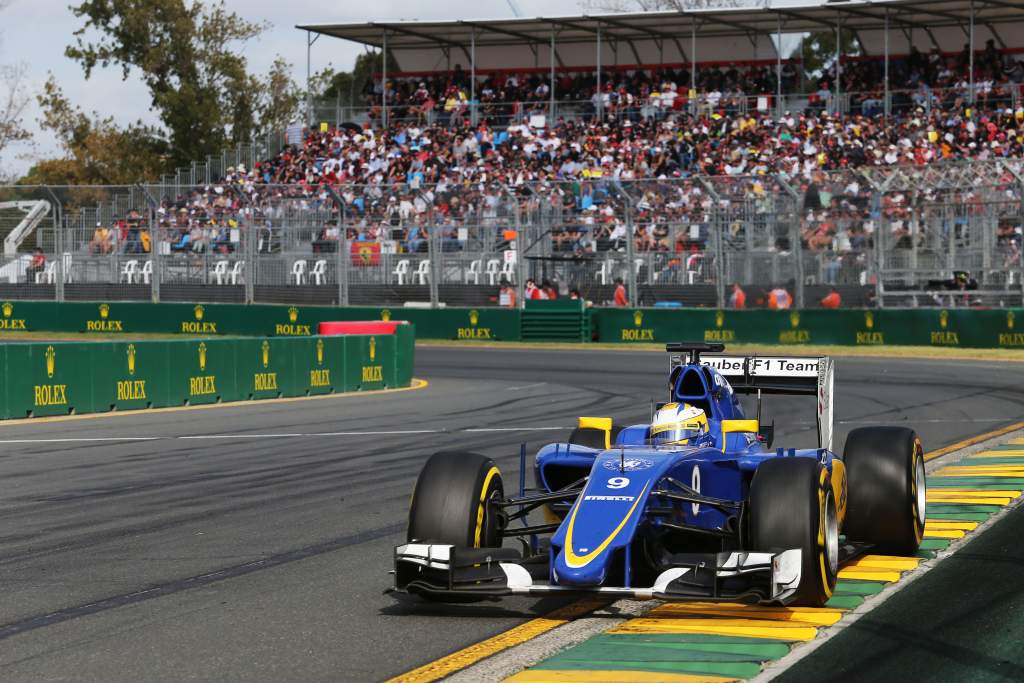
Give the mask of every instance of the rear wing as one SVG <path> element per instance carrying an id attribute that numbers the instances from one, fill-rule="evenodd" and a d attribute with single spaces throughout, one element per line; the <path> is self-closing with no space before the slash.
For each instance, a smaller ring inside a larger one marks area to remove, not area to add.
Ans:
<path id="1" fill-rule="evenodd" d="M 816 395 L 819 447 L 832 450 L 833 434 L 833 409 L 834 361 L 828 357 L 702 355 L 701 351 L 719 352 L 724 348 L 692 348 L 686 344 L 671 344 L 666 347 L 671 352 L 679 351 L 683 353 L 670 356 L 670 377 L 674 377 L 675 368 L 694 363 L 699 363 L 715 369 L 728 381 L 734 392 L 742 394 Z"/>

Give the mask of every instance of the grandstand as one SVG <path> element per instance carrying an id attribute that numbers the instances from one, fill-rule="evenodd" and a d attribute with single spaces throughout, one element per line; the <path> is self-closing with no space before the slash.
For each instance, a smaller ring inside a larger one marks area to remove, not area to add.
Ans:
<path id="1" fill-rule="evenodd" d="M 814 307 L 835 287 L 846 306 L 1021 306 L 1024 217 L 1024 68 L 1018 59 L 1024 40 L 1023 1 L 894 0 L 890 2 L 843 2 L 808 8 L 769 4 L 752 9 L 484 21 L 402 22 L 300 26 L 305 31 L 388 49 L 402 71 L 378 74 L 357 103 L 317 111 L 299 142 L 281 149 L 242 147 L 157 182 L 130 188 L 5 188 L 3 201 L 48 197 L 55 210 L 26 245 L 42 244 L 50 258 L 46 269 L 29 277 L 22 266 L 0 284 L 0 298 L 212 300 L 395 305 L 497 305 L 503 279 L 521 290 L 527 279 L 550 280 L 563 296 L 574 288 L 598 305 L 610 302 L 616 278 L 626 281 L 630 305 L 726 306 L 734 282 L 746 289 L 748 306 L 766 305 L 770 288 L 787 287 L 799 306 Z M 853 34 L 859 51 L 809 80 L 801 63 L 776 50 L 784 36 L 840 28 Z"/>

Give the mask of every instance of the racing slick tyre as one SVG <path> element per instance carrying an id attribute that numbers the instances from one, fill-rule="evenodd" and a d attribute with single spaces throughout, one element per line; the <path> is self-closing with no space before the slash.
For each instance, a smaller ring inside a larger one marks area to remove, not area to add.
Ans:
<path id="1" fill-rule="evenodd" d="M 410 507 L 407 540 L 475 548 L 497 548 L 502 546 L 502 532 L 498 510 L 494 504 L 504 498 L 501 474 L 492 459 L 472 452 L 446 451 L 436 453 L 430 457 L 420 473 L 415 486 Z"/>
<path id="2" fill-rule="evenodd" d="M 839 540 L 837 513 L 828 470 L 817 459 L 794 457 L 769 459 L 760 464 L 751 483 L 748 503 L 750 546 L 753 550 L 775 552 L 797 548 L 801 550 L 801 579 L 799 587 L 790 604 L 819 607 L 829 600 L 835 587 L 838 568 Z"/>
<path id="3" fill-rule="evenodd" d="M 570 434 L 566 442 L 570 444 L 603 450 L 606 450 L 605 433 L 603 430 L 589 427 L 576 427 Z M 624 428 L 620 425 L 613 425 L 608 436 L 610 444 L 614 444 L 619 433 Z"/>
<path id="4" fill-rule="evenodd" d="M 881 554 L 914 555 L 923 537 L 926 515 L 926 499 L 927 487 L 923 451 L 920 439 L 912 429 L 901 427 L 861 427 L 850 432 L 846 441 L 843 458 L 848 480 L 848 498 L 844 529 L 848 540 L 873 545 Z"/>

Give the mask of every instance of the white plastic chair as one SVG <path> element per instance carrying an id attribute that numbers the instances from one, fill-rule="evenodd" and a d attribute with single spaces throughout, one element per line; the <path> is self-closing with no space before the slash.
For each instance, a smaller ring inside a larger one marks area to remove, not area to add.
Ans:
<path id="1" fill-rule="evenodd" d="M 211 274 L 216 280 L 216 285 L 224 285 L 224 278 L 226 277 L 229 264 L 227 260 L 218 260 Z"/>
<path id="2" fill-rule="evenodd" d="M 73 281 L 72 276 L 72 269 L 73 257 L 71 253 L 65 252 L 63 255 L 63 275 L 65 283 L 70 283 Z"/>
<path id="3" fill-rule="evenodd" d="M 140 272 L 143 284 L 150 284 L 152 274 L 153 270 L 153 264 L 152 260 L 148 260 L 144 262 Z"/>
<path id="4" fill-rule="evenodd" d="M 491 259 L 487 261 L 485 272 L 491 286 L 495 286 L 499 271 L 500 261 L 497 259 Z"/>
<path id="5" fill-rule="evenodd" d="M 53 285 L 55 277 L 56 262 L 52 261 L 47 263 L 42 271 L 35 273 L 35 283 L 40 284 L 44 283 Z"/>
<path id="6" fill-rule="evenodd" d="M 295 285 L 301 285 L 305 284 L 306 266 L 306 261 L 301 259 L 294 262 L 291 274 Z"/>
<path id="7" fill-rule="evenodd" d="M 418 284 L 423 285 L 428 284 L 430 276 L 430 259 L 425 259 L 420 261 L 416 270 L 412 278 L 413 284 Z"/>
<path id="8" fill-rule="evenodd" d="M 237 285 L 244 268 L 245 262 L 244 260 L 234 261 L 233 266 L 228 276 L 231 285 Z"/>
<path id="9" fill-rule="evenodd" d="M 327 261 L 322 259 L 316 261 L 313 268 L 310 272 L 310 279 L 318 286 L 322 285 L 326 275 Z"/>
<path id="10" fill-rule="evenodd" d="M 635 276 L 639 282 L 641 270 L 644 265 L 646 261 L 644 258 L 634 258 L 634 264 Z"/>
<path id="11" fill-rule="evenodd" d="M 687 284 L 694 284 L 702 272 L 704 256 L 703 254 L 698 253 L 688 256 L 686 262 L 686 270 Z"/>
<path id="12" fill-rule="evenodd" d="M 131 284 L 135 282 L 136 277 L 138 270 L 138 261 L 133 259 L 124 263 L 120 278 L 120 282 Z"/>
<path id="13" fill-rule="evenodd" d="M 612 273 L 614 268 L 614 262 L 610 259 L 606 259 L 602 264 L 598 272 L 597 276 L 602 285 L 607 285 L 612 277 Z"/>
<path id="14" fill-rule="evenodd" d="M 515 284 L 515 264 L 510 261 L 506 261 L 502 266 L 500 273 L 501 277 L 508 280 L 509 284 Z"/>
<path id="15" fill-rule="evenodd" d="M 393 273 L 396 276 L 398 285 L 404 285 L 406 277 L 408 276 L 410 261 L 407 259 L 403 259 L 398 261 Z"/>
<path id="16" fill-rule="evenodd" d="M 471 262 L 468 270 L 465 274 L 464 281 L 466 285 L 472 279 L 474 285 L 478 285 L 482 267 L 483 266 L 482 259 L 478 259 Z"/>

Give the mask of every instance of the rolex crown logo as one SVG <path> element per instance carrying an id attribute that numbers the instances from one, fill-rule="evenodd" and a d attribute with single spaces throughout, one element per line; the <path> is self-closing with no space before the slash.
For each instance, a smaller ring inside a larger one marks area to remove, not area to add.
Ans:
<path id="1" fill-rule="evenodd" d="M 14 309 L 14 305 L 9 302 L 5 302 L 2 306 L 2 311 L 3 317 L 8 318 L 12 315 Z"/>
<path id="2" fill-rule="evenodd" d="M 261 345 L 262 363 L 264 368 L 267 368 L 269 366 L 270 346 L 268 341 L 264 340 Z"/>
<path id="3" fill-rule="evenodd" d="M 322 365 L 324 357 L 324 343 L 322 339 L 319 339 L 316 344 L 316 357 L 318 365 Z"/>
<path id="4" fill-rule="evenodd" d="M 1012 330 L 1014 329 L 1015 321 L 1015 313 L 1012 311 L 1008 311 L 1006 318 L 1007 325 L 1007 329 Z"/>
<path id="5" fill-rule="evenodd" d="M 196 305 L 194 309 L 194 314 L 197 321 L 201 321 L 204 316 L 204 307 L 201 305 Z"/>
<path id="6" fill-rule="evenodd" d="M 369 342 L 369 357 L 371 362 L 375 360 L 376 348 L 376 341 L 375 337 L 371 336 Z"/>
<path id="7" fill-rule="evenodd" d="M 715 324 L 717 328 L 722 328 L 724 324 L 725 316 L 724 311 L 718 310 L 715 315 Z"/>
<path id="8" fill-rule="evenodd" d="M 469 311 L 469 319 L 471 326 L 476 326 L 478 322 L 479 318 L 479 314 L 477 310 L 474 309 Z"/>
<path id="9" fill-rule="evenodd" d="M 865 325 L 867 329 L 871 330 L 874 326 L 874 319 L 873 312 L 869 311 L 865 311 Z"/>
<path id="10" fill-rule="evenodd" d="M 129 344 L 127 348 L 128 368 L 129 375 L 134 375 L 136 363 L 136 348 L 134 344 Z"/>
<path id="11" fill-rule="evenodd" d="M 796 328 L 800 325 L 800 314 L 796 311 L 792 311 L 789 316 L 790 320 L 791 327 Z"/>
<path id="12" fill-rule="evenodd" d="M 205 371 L 207 360 L 207 347 L 204 342 L 201 342 L 198 347 L 199 363 L 199 367 L 201 371 Z"/>
<path id="13" fill-rule="evenodd" d="M 939 317 L 940 326 L 943 330 L 947 328 L 948 322 L 949 312 L 945 310 L 941 310 Z"/>
<path id="14" fill-rule="evenodd" d="M 48 346 L 45 354 L 47 377 L 52 378 L 55 371 L 55 350 L 53 346 Z"/>
<path id="15" fill-rule="evenodd" d="M 634 326 L 639 327 L 642 325 L 643 315 L 642 311 L 638 310 L 633 313 Z"/>
<path id="16" fill-rule="evenodd" d="M 106 320 L 109 315 L 109 305 L 104 303 L 99 306 L 99 312 L 100 318 Z"/>
<path id="17" fill-rule="evenodd" d="M 298 310 L 295 306 L 288 308 L 288 318 L 291 323 L 296 323 L 298 316 Z"/>
<path id="18" fill-rule="evenodd" d="M 391 311 L 388 309 L 382 309 L 381 314 L 381 320 L 384 321 L 390 321 L 391 317 Z"/>

